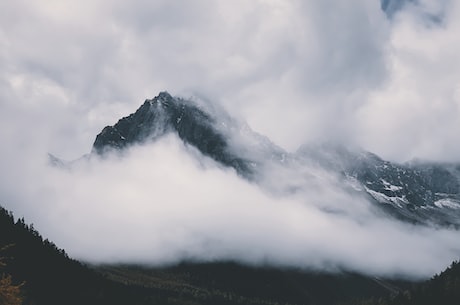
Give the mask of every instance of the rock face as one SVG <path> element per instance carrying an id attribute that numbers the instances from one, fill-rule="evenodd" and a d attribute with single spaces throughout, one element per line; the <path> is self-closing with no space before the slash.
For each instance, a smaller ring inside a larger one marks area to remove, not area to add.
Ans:
<path id="1" fill-rule="evenodd" d="M 280 186 L 281 192 L 294 192 L 302 188 L 302 184 L 308 183 L 302 173 L 308 172 L 309 166 L 313 163 L 323 170 L 331 172 L 340 177 L 343 187 L 366 197 L 380 208 L 398 218 L 415 223 L 460 226 L 460 165 L 417 162 L 406 164 L 399 164 L 386 161 L 374 154 L 358 149 L 352 150 L 343 146 L 324 144 L 313 146 L 303 146 L 295 153 L 288 153 L 275 145 L 269 139 L 254 132 L 246 125 L 238 123 L 226 114 L 216 114 L 190 100 L 173 97 L 168 92 L 162 92 L 156 97 L 146 101 L 136 112 L 119 120 L 115 125 L 105 127 L 96 138 L 93 147 L 93 154 L 103 154 L 108 150 L 121 150 L 133 144 L 152 141 L 168 133 L 174 133 L 187 145 L 191 145 L 207 156 L 224 166 L 234 168 L 240 176 L 256 182 L 268 189 Z M 297 177 L 294 185 L 288 185 L 286 177 Z"/>
<path id="2" fill-rule="evenodd" d="M 170 132 L 176 132 L 179 137 L 187 144 L 194 146 L 204 154 L 225 165 L 235 168 L 238 173 L 246 176 L 251 175 L 252 170 L 250 165 L 251 161 L 240 157 L 231 151 L 225 134 L 215 126 L 217 123 L 214 118 L 192 103 L 179 98 L 173 97 L 168 92 L 161 92 L 158 96 L 150 100 L 146 100 L 142 106 L 134 113 L 119 120 L 115 125 L 105 127 L 97 137 L 93 145 L 93 152 L 102 154 L 109 149 L 122 149 L 129 145 L 153 140 Z"/>
<path id="3" fill-rule="evenodd" d="M 386 210 L 400 218 L 413 222 L 420 223 L 432 222 L 438 224 L 448 224 L 460 225 L 460 165 L 422 162 L 399 164 L 386 161 L 374 154 L 360 150 L 353 151 L 341 146 L 324 145 L 313 147 L 304 147 L 299 150 L 298 154 L 304 158 L 316 159 L 324 167 L 339 173 L 344 181 L 358 190 L 365 193 L 373 200 L 380 204 Z"/>

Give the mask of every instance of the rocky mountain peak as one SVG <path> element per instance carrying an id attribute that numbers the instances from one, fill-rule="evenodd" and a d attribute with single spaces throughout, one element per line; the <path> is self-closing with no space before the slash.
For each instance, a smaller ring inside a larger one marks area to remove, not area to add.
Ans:
<path id="1" fill-rule="evenodd" d="M 359 148 L 352 148 L 332 143 L 321 143 L 317 145 L 304 145 L 294 154 L 289 154 L 264 137 L 254 132 L 246 125 L 233 119 L 226 113 L 198 103 L 196 101 L 175 97 L 164 91 L 152 99 L 148 99 L 133 113 L 121 119 L 112 126 L 106 126 L 96 138 L 93 147 L 93 154 L 104 154 L 109 150 L 121 150 L 131 145 L 153 141 L 166 134 L 173 133 L 187 145 L 193 146 L 204 155 L 211 158 L 221 165 L 235 169 L 239 175 L 269 188 L 275 183 L 281 191 L 301 189 L 300 181 L 306 181 L 303 173 L 308 172 L 311 164 L 336 175 L 347 191 L 357 192 L 394 216 L 415 223 L 430 223 L 460 226 L 460 166 L 456 164 L 432 164 L 423 162 L 414 164 L 400 164 L 384 160 L 378 156 Z M 285 180 L 284 174 L 296 178 Z"/>
<path id="2" fill-rule="evenodd" d="M 168 92 L 164 91 L 154 98 L 146 100 L 136 112 L 119 120 L 115 125 L 105 127 L 97 136 L 93 145 L 93 153 L 102 154 L 109 150 L 122 149 L 130 145 L 152 141 L 170 132 L 176 133 L 185 144 L 194 146 L 203 154 L 210 157 L 223 165 L 233 167 L 238 173 L 247 177 L 251 175 L 250 161 L 240 157 L 229 147 L 228 136 L 221 128 L 217 128 L 215 118 L 196 105 L 193 101 L 171 96 Z"/>

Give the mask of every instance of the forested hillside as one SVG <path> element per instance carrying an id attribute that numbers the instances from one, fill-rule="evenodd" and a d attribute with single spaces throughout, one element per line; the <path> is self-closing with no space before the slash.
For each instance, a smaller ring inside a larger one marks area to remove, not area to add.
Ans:
<path id="1" fill-rule="evenodd" d="M 399 281 L 386 281 L 349 273 L 335 274 L 318 273 L 301 270 L 243 266 L 232 262 L 200 263 L 187 263 L 161 268 L 151 268 L 139 266 L 116 266 L 112 265 L 88 267 L 68 257 L 66 253 L 51 242 L 42 238 L 36 230 L 22 219 L 15 221 L 13 215 L 5 209 L 0 208 L 0 257 L 0 301 L 1 305 L 106 304 L 122 305 L 153 304 L 323 304 L 337 305 L 342 304 L 392 305 L 459 304 L 460 298 L 460 263 L 453 263 L 450 268 L 425 283 L 415 284 Z"/>
<path id="2" fill-rule="evenodd" d="M 431 280 L 413 286 L 409 289 L 401 292 L 388 298 L 372 298 L 372 299 L 360 302 L 359 305 L 431 305 L 435 304 L 450 305 L 456 305 L 460 304 L 460 262 L 454 262 L 449 268 L 438 275 L 434 276 Z"/>
<path id="3" fill-rule="evenodd" d="M 20 285 L 22 304 L 46 305 L 59 304 L 149 304 L 141 301 L 148 295 L 140 288 L 129 287 L 109 281 L 76 261 L 69 258 L 63 250 L 57 248 L 55 244 L 41 237 L 32 225 L 27 225 L 22 218 L 14 222 L 13 214 L 0 207 L 0 248 L 6 248 L 1 254 L 3 265 L 1 272 L 4 278 L 11 276 L 12 285 Z"/>

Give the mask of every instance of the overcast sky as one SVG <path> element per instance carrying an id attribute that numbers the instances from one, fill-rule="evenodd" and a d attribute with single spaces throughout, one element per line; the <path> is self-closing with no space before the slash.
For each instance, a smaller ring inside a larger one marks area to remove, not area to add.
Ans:
<path id="1" fill-rule="evenodd" d="M 415 158 L 445 161 L 460 161 L 460 44 L 460 2 L 452 0 L 415 0 L 396 5 L 397 0 L 384 1 L 385 13 L 379 0 L 253 0 L 129 1 L 113 0 L 51 1 L 2 0 L 0 4 L 0 89 L 1 193 L 0 203 L 36 223 L 45 233 L 78 257 L 91 258 L 91 250 L 112 235 L 123 215 L 139 212 L 143 218 L 159 212 L 148 205 L 153 195 L 150 185 L 136 185 L 144 176 L 139 176 L 145 166 L 132 160 L 123 165 L 112 161 L 83 168 L 74 175 L 51 172 L 42 165 L 48 151 L 65 159 L 75 159 L 90 151 L 93 141 L 102 128 L 135 111 L 145 99 L 155 97 L 162 89 L 179 96 L 202 96 L 225 107 L 230 113 L 246 121 L 254 129 L 289 151 L 294 151 L 304 143 L 327 140 L 359 145 L 388 159 L 402 162 Z M 316 265 L 322 266 L 337 259 L 337 265 L 347 265 L 361 271 L 371 268 L 377 273 L 394 272 L 407 265 L 406 273 L 425 276 L 439 270 L 453 258 L 452 240 L 458 237 L 456 232 L 414 230 L 381 220 L 362 228 L 355 220 L 341 219 L 343 228 L 335 229 L 331 218 L 292 199 L 272 199 L 228 173 L 199 171 L 180 145 L 172 140 L 159 146 L 160 157 L 175 156 L 185 162 L 164 161 L 179 173 L 168 178 L 146 175 L 156 183 L 162 183 L 161 199 L 169 198 L 166 190 L 175 190 L 181 177 L 188 181 L 218 181 L 211 197 L 201 197 L 194 192 L 208 188 L 204 182 L 170 198 L 172 209 L 185 209 L 177 202 L 195 196 L 198 200 L 190 206 L 202 212 L 209 211 L 206 203 L 219 202 L 225 209 L 210 209 L 219 215 L 215 223 L 203 222 L 200 215 L 179 228 L 197 230 L 199 242 L 184 246 L 188 232 L 171 239 L 179 245 L 167 246 L 156 262 L 163 262 L 168 257 L 179 257 L 185 247 L 197 246 L 190 256 L 225 253 L 230 257 L 242 257 L 237 252 L 255 240 L 261 241 L 251 260 L 265 257 L 278 263 L 304 264 L 301 257 L 284 257 L 293 253 L 306 255 L 313 246 L 325 259 Z M 252 224 L 263 214 L 270 222 L 291 223 L 284 232 L 270 231 L 280 243 L 288 236 L 314 229 L 303 222 L 291 222 L 294 215 L 315 215 L 328 238 L 338 232 L 351 236 L 364 232 L 355 248 L 376 255 L 396 246 L 408 245 L 403 258 L 396 255 L 360 263 L 358 256 L 346 247 L 343 235 L 333 248 L 313 238 L 294 238 L 286 242 L 287 252 L 272 251 L 271 243 L 263 239 L 269 227 L 266 223 L 254 231 L 254 239 L 243 237 L 242 231 L 226 235 L 222 247 L 210 242 L 212 250 L 200 246 L 218 238 L 220 232 L 229 232 L 234 223 L 217 220 L 239 218 L 238 209 L 228 208 L 226 184 L 247 190 L 249 195 L 235 198 L 231 206 L 243 208 L 248 201 L 255 205 L 241 227 L 250 230 Z M 133 241 L 133 251 L 121 257 L 143 259 L 139 253 L 148 254 L 163 247 Z M 136 229 L 125 234 L 132 241 L 134 232 L 156 229 L 133 216 L 125 225 Z M 167 227 L 185 222 L 168 209 L 161 214 Z M 105 252 L 98 248 L 99 260 L 109 259 L 111 253 L 121 253 L 116 244 L 108 244 Z M 390 232 L 381 249 L 373 247 L 374 232 Z M 97 219 L 103 219 L 106 226 L 95 239 L 84 242 L 77 239 L 94 236 Z M 122 204 L 132 200 L 129 194 L 138 199 L 136 209 L 130 210 Z M 287 200 L 289 209 L 281 210 L 273 207 Z M 133 178 L 129 185 L 116 178 L 124 175 Z M 412 251 L 427 254 L 413 262 Z M 324 200 L 337 200 L 342 194 L 338 191 Z M 144 161 L 145 150 L 132 153 Z M 87 216 L 93 220 L 90 231 L 84 221 Z M 153 244 L 169 240 L 151 238 Z M 154 161 L 145 161 L 154 167 L 162 166 Z M 73 229 L 59 233 L 66 224 Z M 112 217 L 103 213 L 109 209 L 113 210 Z M 332 254 L 347 252 L 338 259 Z M 309 196 L 322 198 L 316 191 Z M 170 155 L 164 147 L 176 151 Z M 430 233 L 433 241 L 424 240 Z M 264 208 L 256 204 L 268 202 Z"/>
<path id="2" fill-rule="evenodd" d="M 43 143 L 45 149 L 69 160 L 89 151 L 96 134 L 105 126 L 132 112 L 147 98 L 152 98 L 164 89 L 175 95 L 201 95 L 226 106 L 228 110 L 246 120 L 255 130 L 268 136 L 276 143 L 292 151 L 305 142 L 325 139 L 354 143 L 392 160 L 405 161 L 415 157 L 439 160 L 459 160 L 460 148 L 457 133 L 460 127 L 460 54 L 458 39 L 460 7 L 459 1 L 443 0 L 407 1 L 406 6 L 394 5 L 402 1 L 383 1 L 392 18 L 383 13 L 379 0 L 279 1 L 275 0 L 235 1 L 196 0 L 192 1 L 53 1 L 6 1 L 0 3 L 0 93 L 3 139 L 8 142 L 5 132 L 28 136 L 27 125 L 34 122 L 34 139 Z"/>

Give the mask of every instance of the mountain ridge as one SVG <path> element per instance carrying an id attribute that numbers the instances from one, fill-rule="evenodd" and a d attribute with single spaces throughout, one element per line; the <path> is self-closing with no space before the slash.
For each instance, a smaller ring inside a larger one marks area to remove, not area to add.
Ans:
<path id="1" fill-rule="evenodd" d="M 194 146 L 204 154 L 227 166 L 233 167 L 240 175 L 252 175 L 250 161 L 236 155 L 230 150 L 222 132 L 213 126 L 216 124 L 214 119 L 207 113 L 198 107 L 190 103 L 186 103 L 183 99 L 172 97 L 168 92 L 163 91 L 156 97 L 152 99 L 147 99 L 135 113 L 121 119 L 114 126 L 107 126 L 97 135 L 93 145 L 93 153 L 102 154 L 109 149 L 122 149 L 131 144 L 152 141 L 170 132 L 176 132 L 179 137 L 183 142 Z"/>
<path id="2" fill-rule="evenodd" d="M 102 155 L 111 150 L 119 151 L 132 145 L 154 141 L 167 134 L 174 133 L 187 145 L 195 146 L 203 155 L 210 157 L 223 166 L 233 168 L 240 176 L 264 186 L 263 180 L 284 171 L 297 175 L 297 181 L 305 181 L 305 177 L 297 173 L 303 171 L 308 172 L 312 164 L 323 170 L 338 176 L 344 188 L 357 192 L 384 211 L 399 219 L 413 223 L 440 226 L 460 227 L 460 164 L 445 164 L 421 161 L 401 164 L 384 160 L 375 154 L 361 149 L 351 149 L 345 146 L 325 143 L 318 145 L 304 145 L 293 153 L 289 153 L 274 144 L 266 137 L 251 130 L 250 127 L 235 120 L 225 113 L 215 114 L 190 100 L 171 96 L 168 92 L 164 91 L 152 99 L 148 99 L 133 113 L 121 119 L 112 126 L 107 126 L 97 135 L 92 148 L 92 154 Z M 280 177 L 271 178 L 282 182 L 281 192 L 293 192 L 300 185 L 290 185 Z"/>

